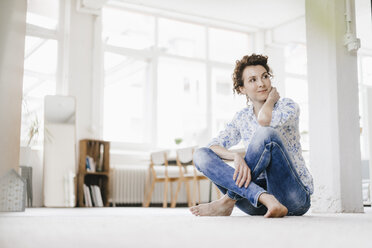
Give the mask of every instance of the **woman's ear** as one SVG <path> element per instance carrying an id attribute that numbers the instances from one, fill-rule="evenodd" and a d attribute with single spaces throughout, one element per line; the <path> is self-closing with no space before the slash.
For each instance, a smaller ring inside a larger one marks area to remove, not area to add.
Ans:
<path id="1" fill-rule="evenodd" d="M 244 86 L 240 86 L 239 88 L 240 94 L 245 94 L 245 90 Z"/>

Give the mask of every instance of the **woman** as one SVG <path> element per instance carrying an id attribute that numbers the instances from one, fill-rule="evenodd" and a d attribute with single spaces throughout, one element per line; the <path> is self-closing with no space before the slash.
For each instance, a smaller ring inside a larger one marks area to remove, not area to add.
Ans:
<path id="1" fill-rule="evenodd" d="M 194 155 L 194 162 L 199 171 L 213 181 L 224 194 L 222 198 L 210 203 L 191 207 L 189 211 L 198 216 L 229 216 L 235 205 L 249 215 L 264 215 L 264 217 L 282 217 L 286 215 L 304 215 L 310 207 L 310 196 L 313 192 L 313 182 L 312 177 L 305 165 L 300 144 L 299 123 L 299 107 L 294 101 L 288 98 L 281 99 L 275 87 L 271 86 L 271 71 L 268 65 L 266 56 L 252 54 L 237 61 L 233 75 L 234 92 L 245 95 L 250 104 L 235 115 L 233 119 L 220 134 L 209 143 L 208 148 L 199 148 Z M 242 140 L 247 150 L 244 158 L 237 153 L 226 150 Z M 222 160 L 233 160 L 235 169 Z"/>

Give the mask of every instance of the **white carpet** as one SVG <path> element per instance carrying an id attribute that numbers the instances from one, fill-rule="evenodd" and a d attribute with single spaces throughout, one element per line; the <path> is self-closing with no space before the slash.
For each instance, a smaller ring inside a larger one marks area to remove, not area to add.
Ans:
<path id="1" fill-rule="evenodd" d="M 228 248 L 237 247 L 302 247 L 372 247 L 372 208 L 365 208 L 365 214 L 320 214 L 308 213 L 302 217 L 287 217 L 279 219 L 266 219 L 262 217 L 248 216 L 235 208 L 232 217 L 196 217 L 191 215 L 187 208 L 166 209 L 158 208 L 75 208 L 71 209 L 55 208 L 28 208 L 25 212 L 17 213 L 0 213 L 0 248 L 9 248 L 48 247 L 53 248 L 65 247 L 103 247 L 107 248 L 116 247 L 175 247 L 179 248 L 188 247 L 224 247 Z"/>

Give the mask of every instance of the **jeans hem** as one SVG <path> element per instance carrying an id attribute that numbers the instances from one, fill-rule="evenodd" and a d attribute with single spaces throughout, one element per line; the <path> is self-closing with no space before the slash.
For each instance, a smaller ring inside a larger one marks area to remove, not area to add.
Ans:
<path id="1" fill-rule="evenodd" d="M 258 202 L 258 200 L 259 196 L 263 193 L 268 193 L 266 192 L 268 191 L 265 190 L 257 192 L 254 198 L 254 202 L 252 203 L 254 207 L 259 208 L 257 207 L 261 207 L 257 205 L 259 204 L 262 205 L 262 204 Z"/>
<path id="2" fill-rule="evenodd" d="M 239 195 L 235 193 L 232 193 L 229 189 L 227 192 L 227 195 L 230 199 L 238 201 L 236 200 L 239 200 L 243 198 Z"/>

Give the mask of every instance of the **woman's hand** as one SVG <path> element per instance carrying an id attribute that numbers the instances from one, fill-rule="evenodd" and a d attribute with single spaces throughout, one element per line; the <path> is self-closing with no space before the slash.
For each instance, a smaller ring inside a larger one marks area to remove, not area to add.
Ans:
<path id="1" fill-rule="evenodd" d="M 258 123 L 262 126 L 269 126 L 271 122 L 273 108 L 275 104 L 280 98 L 280 96 L 275 87 L 272 87 L 269 93 L 268 97 L 266 101 L 261 108 L 258 113 L 257 118 Z"/>
<path id="2" fill-rule="evenodd" d="M 245 188 L 247 188 L 251 180 L 251 171 L 250 169 L 243 158 L 240 155 L 236 153 L 234 157 L 234 161 L 235 171 L 233 176 L 233 180 L 236 181 L 236 185 L 237 185 L 240 187 L 245 186 Z"/>
<path id="3" fill-rule="evenodd" d="M 276 88 L 274 87 L 272 87 L 267 99 L 267 101 L 271 101 L 274 105 L 280 98 L 280 96 Z"/>

